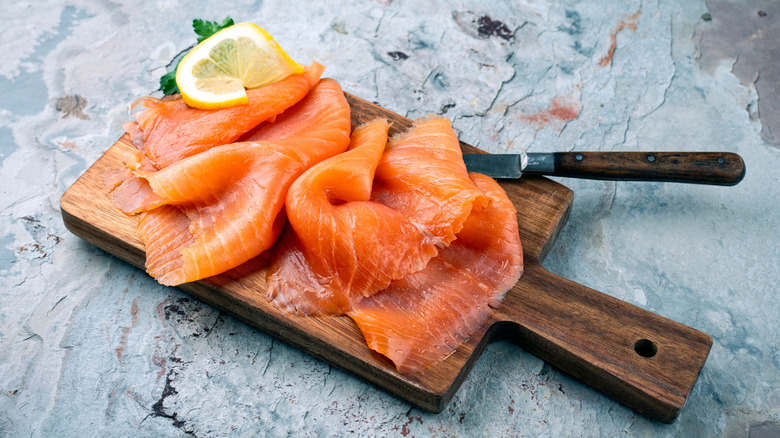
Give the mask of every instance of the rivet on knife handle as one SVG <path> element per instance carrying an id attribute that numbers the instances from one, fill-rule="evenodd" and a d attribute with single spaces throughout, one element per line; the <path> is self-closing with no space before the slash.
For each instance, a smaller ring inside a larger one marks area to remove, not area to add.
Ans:
<path id="1" fill-rule="evenodd" d="M 723 185 L 735 185 L 741 181 L 745 174 L 745 164 L 738 154 L 723 152 L 552 152 L 553 170 L 552 174 L 549 168 L 536 172 L 530 164 L 539 160 L 529 153 L 529 165 L 523 172 L 530 174 L 537 173 L 557 176 L 596 179 L 636 181 L 678 182 Z"/>

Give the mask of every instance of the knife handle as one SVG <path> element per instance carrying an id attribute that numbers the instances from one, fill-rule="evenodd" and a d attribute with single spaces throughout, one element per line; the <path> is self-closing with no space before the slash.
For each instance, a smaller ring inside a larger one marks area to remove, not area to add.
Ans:
<path id="1" fill-rule="evenodd" d="M 510 341 L 544 360 L 554 367 L 580 380 L 649 418 L 671 424 L 678 415 L 687 399 L 711 349 L 713 340 L 709 335 L 636 306 L 548 272 L 536 260 L 527 260 L 522 279 L 496 310 L 492 340 Z"/>
<path id="2" fill-rule="evenodd" d="M 729 186 L 735 185 L 743 179 L 746 170 L 742 159 L 738 154 L 723 152 L 553 152 L 554 170 L 550 175 L 568 177 L 609 180 L 677 182 L 722 185 Z"/>

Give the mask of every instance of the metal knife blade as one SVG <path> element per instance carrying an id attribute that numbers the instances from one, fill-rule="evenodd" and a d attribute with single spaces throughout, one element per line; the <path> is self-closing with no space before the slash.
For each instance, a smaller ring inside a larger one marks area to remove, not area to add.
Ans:
<path id="1" fill-rule="evenodd" d="M 554 176 L 609 180 L 675 182 L 721 185 L 735 185 L 742 180 L 746 172 L 744 162 L 738 154 L 726 152 L 556 152 L 552 153 L 486 154 L 464 154 L 463 158 L 469 172 L 478 172 L 494 178 L 509 179 L 521 178 L 522 173 Z"/>
<path id="2" fill-rule="evenodd" d="M 508 178 L 513 179 L 520 178 L 527 164 L 527 155 L 524 153 L 516 154 L 464 154 L 463 158 L 469 172 L 477 172 L 495 178 Z"/>

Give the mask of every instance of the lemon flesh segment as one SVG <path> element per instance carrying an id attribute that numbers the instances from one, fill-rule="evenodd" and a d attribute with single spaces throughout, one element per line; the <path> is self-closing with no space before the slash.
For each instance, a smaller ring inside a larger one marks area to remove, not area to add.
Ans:
<path id="1" fill-rule="evenodd" d="M 245 89 L 258 88 L 278 81 L 290 75 L 303 72 L 303 67 L 291 59 L 266 31 L 251 23 L 239 23 L 216 33 L 192 49 L 182 60 L 177 70 L 176 81 L 183 99 L 189 105 L 197 108 L 210 109 L 228 107 L 248 102 Z"/>

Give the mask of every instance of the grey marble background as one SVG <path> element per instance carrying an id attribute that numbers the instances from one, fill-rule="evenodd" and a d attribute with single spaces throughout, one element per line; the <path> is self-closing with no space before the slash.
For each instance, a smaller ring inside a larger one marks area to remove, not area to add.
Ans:
<path id="1" fill-rule="evenodd" d="M 3 1 L 0 31 L 0 371 L 0 436 L 636 436 L 737 437 L 776 436 L 780 431 L 779 285 L 780 281 L 780 92 L 780 6 L 774 1 L 431 1 L 347 1 L 341 2 L 235 1 L 225 5 L 202 1 Z M 317 59 L 345 90 L 412 118 L 432 112 L 448 115 L 463 140 L 488 151 L 652 150 L 733 151 L 742 155 L 749 171 L 738 187 L 561 180 L 576 193 L 571 217 L 545 264 L 550 271 L 713 335 L 714 347 L 682 414 L 672 426 L 651 421 L 565 375 L 512 344 L 491 344 L 447 409 L 439 415 L 422 412 L 173 289 L 160 286 L 146 274 L 81 241 L 64 229 L 57 202 L 67 187 L 120 136 L 132 99 L 155 92 L 172 59 L 194 42 L 191 19 L 221 20 L 227 15 L 265 27 L 301 64 Z"/>

